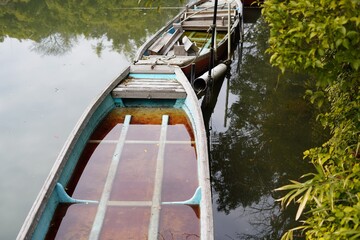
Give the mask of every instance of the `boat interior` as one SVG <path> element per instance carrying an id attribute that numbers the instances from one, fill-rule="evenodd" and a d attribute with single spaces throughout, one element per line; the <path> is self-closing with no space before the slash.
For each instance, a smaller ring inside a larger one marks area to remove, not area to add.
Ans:
<path id="1" fill-rule="evenodd" d="M 125 239 L 142 239 L 153 234 L 169 239 L 175 236 L 182 238 L 184 236 L 200 236 L 199 206 L 201 197 L 198 180 L 196 149 L 191 124 L 184 110 L 177 108 L 150 108 L 128 107 L 126 108 L 114 108 L 99 125 L 86 143 L 85 148 L 75 169 L 75 173 L 66 186 L 66 193 L 61 191 L 62 185 L 58 184 L 58 194 L 69 194 L 71 199 L 77 199 L 77 204 L 66 202 L 60 203 L 57 208 L 46 239 L 81 239 L 91 237 L 106 239 L 113 235 L 121 236 Z"/>
<path id="2" fill-rule="evenodd" d="M 213 2 L 209 2 L 201 3 L 188 8 L 179 16 L 178 20 L 169 25 L 168 28 L 158 34 L 156 38 L 148 44 L 140 58 L 135 61 L 135 64 L 152 64 L 150 65 L 168 64 L 181 66 L 186 64 L 197 56 L 205 54 L 210 51 L 211 39 L 211 27 L 213 24 L 214 6 Z M 224 1 L 219 1 L 216 22 L 216 30 L 215 45 L 219 45 L 227 39 L 228 31 L 229 31 L 228 26 L 232 28 L 233 24 L 238 17 L 238 7 L 234 1 Z"/>

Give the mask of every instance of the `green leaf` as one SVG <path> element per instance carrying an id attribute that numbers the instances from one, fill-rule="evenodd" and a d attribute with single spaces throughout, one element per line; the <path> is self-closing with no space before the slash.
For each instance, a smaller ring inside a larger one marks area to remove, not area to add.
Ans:
<path id="1" fill-rule="evenodd" d="M 343 211 L 346 213 L 349 213 L 353 211 L 355 209 L 353 208 L 348 206 L 346 207 L 345 207 Z"/>
<path id="2" fill-rule="evenodd" d="M 324 56 L 325 55 L 325 51 L 323 49 L 319 48 L 318 50 L 318 54 L 321 56 Z"/>
<path id="3" fill-rule="evenodd" d="M 344 36 L 346 36 L 346 28 L 342 26 L 338 28 L 339 32 Z"/>
<path id="4" fill-rule="evenodd" d="M 320 60 L 316 60 L 315 62 L 315 66 L 319 68 L 323 68 L 323 64 Z"/>
<path id="5" fill-rule="evenodd" d="M 311 32 L 310 37 L 310 39 L 314 38 L 317 34 L 317 32 Z"/>
<path id="6" fill-rule="evenodd" d="M 359 33 L 355 31 L 350 31 L 347 33 L 347 37 L 351 39 L 355 39 L 359 37 Z"/>
<path id="7" fill-rule="evenodd" d="M 296 215 L 295 220 L 298 220 L 300 217 L 303 211 L 310 196 L 310 194 L 312 189 L 311 185 L 305 194 L 303 199 L 302 199 L 297 212 Z"/>
<path id="8" fill-rule="evenodd" d="M 342 45 L 347 49 L 351 48 L 350 47 L 350 43 L 348 39 L 345 39 L 342 41 Z"/>
<path id="9" fill-rule="evenodd" d="M 342 43 L 343 39 L 337 39 L 335 43 L 336 47 L 339 47 Z"/>
<path id="10" fill-rule="evenodd" d="M 355 70 L 359 70 L 360 64 L 360 59 L 356 59 L 356 60 L 351 61 L 351 63 L 350 63 L 353 69 L 354 68 Z"/>
<path id="11" fill-rule="evenodd" d="M 288 190 L 297 189 L 303 187 L 299 184 L 300 185 L 292 184 L 290 185 L 286 185 L 275 189 L 275 191 L 281 191 Z"/>

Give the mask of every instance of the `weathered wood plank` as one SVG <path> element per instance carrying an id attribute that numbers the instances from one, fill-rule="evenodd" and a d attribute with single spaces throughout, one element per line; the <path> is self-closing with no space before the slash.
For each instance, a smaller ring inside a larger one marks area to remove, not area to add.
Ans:
<path id="1" fill-rule="evenodd" d="M 172 73 L 174 72 L 173 67 L 166 65 L 131 65 L 130 68 L 131 72 L 136 74 L 137 73 L 153 73 L 155 70 L 157 74 L 163 74 Z M 159 56 L 154 56 L 157 57 Z M 150 55 L 149 57 L 151 57 Z"/>
<path id="2" fill-rule="evenodd" d="M 183 30 L 179 28 L 180 29 L 176 29 L 176 31 L 172 34 L 171 38 L 167 41 L 163 47 L 160 52 L 160 54 L 166 55 L 174 45 L 181 37 L 183 32 Z"/>
<path id="3" fill-rule="evenodd" d="M 212 20 L 213 18 L 213 13 L 209 13 L 211 14 L 197 14 L 188 16 L 187 20 L 201 19 L 205 19 Z M 224 14 L 217 14 L 217 19 L 226 18 L 227 20 L 228 16 L 228 13 Z M 231 17 L 233 17 L 233 14 L 231 14 Z"/>
<path id="4" fill-rule="evenodd" d="M 118 91 L 114 90 L 112 94 L 113 98 L 128 98 L 149 99 L 172 99 L 185 98 L 186 96 L 186 92 L 182 90 L 174 91 L 176 90 L 168 91 L 153 91 L 149 90 L 145 91 L 146 90 L 136 91 L 130 91 L 130 89 L 126 90 L 128 91 Z"/>
<path id="5" fill-rule="evenodd" d="M 186 98 L 186 93 L 183 87 L 177 80 L 173 79 L 169 79 L 153 78 L 149 79 L 143 78 L 132 78 L 130 77 L 124 81 L 119 84 L 112 92 L 112 96 L 116 98 L 155 98 L 159 99 L 168 98 L 174 99 L 179 98 Z"/>
<path id="6" fill-rule="evenodd" d="M 161 66 L 166 67 L 169 65 L 184 66 L 192 62 L 195 57 L 196 56 L 182 56 L 176 55 L 176 57 L 168 59 L 166 58 L 165 57 L 163 61 L 162 58 L 162 56 L 156 55 L 151 55 L 146 58 L 148 59 L 140 60 L 139 60 L 136 62 L 137 66 L 141 66 L 143 67 L 148 66 L 149 68 L 155 66 L 155 68 Z"/>
<path id="7" fill-rule="evenodd" d="M 173 34 L 167 33 L 165 33 L 164 36 L 163 36 L 156 41 L 155 42 L 152 46 L 149 47 L 149 51 L 153 52 L 154 53 L 160 53 L 161 49 L 170 41 L 173 36 Z"/>
<path id="8" fill-rule="evenodd" d="M 139 80 L 141 81 L 128 81 L 122 84 L 122 85 L 126 86 L 143 85 L 161 85 L 165 83 L 163 79 L 163 81 L 159 81 L 159 80 L 153 82 L 147 81 L 143 81 Z M 170 86 L 181 86 L 181 85 L 175 82 L 169 82 L 165 85 Z M 167 81 L 169 80 L 164 80 Z"/>
<path id="9" fill-rule="evenodd" d="M 113 92 L 128 91 L 128 92 L 132 91 L 136 92 L 134 91 L 173 91 L 182 90 L 182 88 L 178 86 L 174 87 L 175 86 L 155 86 L 157 85 L 149 86 L 143 86 L 137 85 L 139 86 L 133 85 L 135 86 L 127 86 L 119 87 L 114 89 Z"/>
<path id="10" fill-rule="evenodd" d="M 213 9 L 207 10 L 192 9 L 188 9 L 187 14 L 188 15 L 196 13 L 197 15 L 206 14 L 213 14 Z M 228 9 L 227 8 L 225 9 L 219 9 L 217 10 L 217 14 L 226 14 L 228 13 Z M 234 10 L 233 8 L 232 11 Z"/>
<path id="11" fill-rule="evenodd" d="M 207 31 L 213 23 L 212 20 L 205 20 L 203 21 L 186 21 L 182 23 L 182 28 L 185 30 L 198 30 Z M 216 24 L 217 31 L 227 31 L 227 21 L 218 20 L 217 19 Z"/>
<path id="12" fill-rule="evenodd" d="M 125 89 L 131 89 L 135 91 L 137 90 L 141 91 L 142 90 L 147 90 L 147 89 L 155 91 L 159 89 L 159 90 L 166 89 L 183 89 L 181 85 L 173 85 L 155 84 L 128 84 L 126 85 L 120 85 L 113 90 L 116 91 L 117 91 Z"/>

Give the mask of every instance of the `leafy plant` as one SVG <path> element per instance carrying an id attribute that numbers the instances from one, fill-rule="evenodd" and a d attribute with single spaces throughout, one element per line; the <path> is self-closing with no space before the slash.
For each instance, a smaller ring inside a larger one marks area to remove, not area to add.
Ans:
<path id="1" fill-rule="evenodd" d="M 316 173 L 310 173 L 303 176 L 301 181 L 291 181 L 291 184 L 276 189 L 288 192 L 279 200 L 285 208 L 291 202 L 295 201 L 300 205 L 295 218 L 303 223 L 298 227 L 290 230 L 284 235 L 282 239 L 293 239 L 294 232 L 303 231 L 308 239 L 360 239 L 360 156 L 359 152 L 360 140 L 360 43 L 359 33 L 360 29 L 360 0 L 316 0 L 312 1 L 302 0 L 268 0 L 264 3 L 263 14 L 270 27 L 270 35 L 268 53 L 272 54 L 270 61 L 273 65 L 279 67 L 283 73 L 288 69 L 299 71 L 305 71 L 313 76 L 316 82 L 316 89 L 308 89 L 305 94 L 310 97 L 311 102 L 321 107 L 323 102 L 327 102 L 329 106 L 328 110 L 318 116 L 323 126 L 330 130 L 331 138 L 320 147 L 314 148 L 304 152 L 304 158 L 309 159 L 316 169 Z"/>

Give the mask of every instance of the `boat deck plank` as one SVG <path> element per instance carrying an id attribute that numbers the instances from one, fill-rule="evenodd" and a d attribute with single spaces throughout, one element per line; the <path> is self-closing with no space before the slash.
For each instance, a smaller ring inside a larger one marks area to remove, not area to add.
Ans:
<path id="1" fill-rule="evenodd" d="M 119 84 L 112 92 L 112 96 L 115 98 L 134 98 L 157 99 L 163 99 L 165 98 L 170 99 L 185 98 L 186 94 L 185 90 L 181 84 L 174 79 L 160 79 L 133 78 L 129 78 Z"/>
<path id="2" fill-rule="evenodd" d="M 126 115 L 122 131 L 114 153 L 108 173 L 103 191 L 95 218 L 91 231 L 89 239 L 92 240 L 97 240 L 99 237 L 105 217 L 106 209 L 107 211 L 107 206 L 115 177 L 119 162 L 122 151 L 124 146 L 128 128 L 129 128 L 131 117 L 130 115 Z"/>
<path id="3" fill-rule="evenodd" d="M 210 29 L 210 27 L 213 23 L 213 21 L 211 20 L 205 20 L 201 21 L 199 20 L 195 20 L 193 21 L 184 21 L 182 24 L 182 28 L 185 30 L 191 30 L 206 31 Z M 217 31 L 227 31 L 228 27 L 227 26 L 227 21 L 217 20 L 216 23 L 216 27 Z"/>

